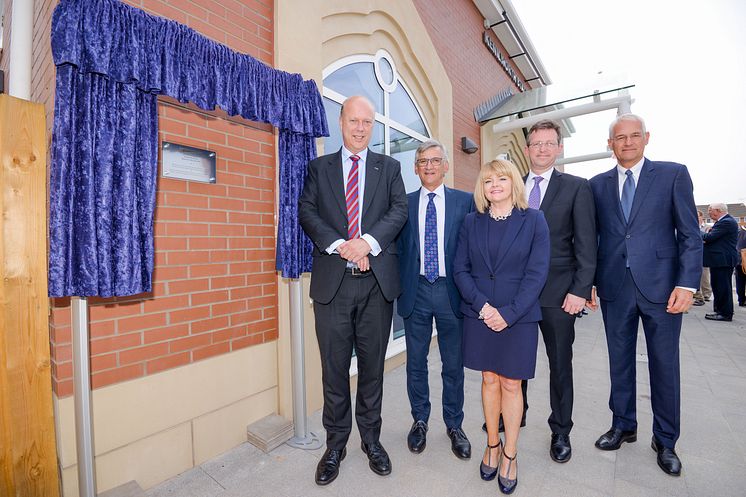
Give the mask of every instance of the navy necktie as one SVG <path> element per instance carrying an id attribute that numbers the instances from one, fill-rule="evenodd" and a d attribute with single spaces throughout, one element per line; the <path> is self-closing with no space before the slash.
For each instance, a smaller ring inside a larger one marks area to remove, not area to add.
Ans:
<path id="1" fill-rule="evenodd" d="M 426 209 L 424 240 L 424 270 L 426 279 L 431 283 L 435 282 L 439 275 L 438 248 L 437 223 L 437 215 L 434 203 L 435 192 L 428 193 L 429 200 Z"/>
<path id="2" fill-rule="evenodd" d="M 625 219 L 628 223 L 633 201 L 636 187 L 632 171 L 628 169 L 625 173 L 627 176 L 623 185 L 621 200 L 621 204 Z"/>

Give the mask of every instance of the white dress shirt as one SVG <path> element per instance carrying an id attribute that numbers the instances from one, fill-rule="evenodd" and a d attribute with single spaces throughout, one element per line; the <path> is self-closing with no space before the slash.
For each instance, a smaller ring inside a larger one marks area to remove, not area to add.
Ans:
<path id="1" fill-rule="evenodd" d="M 437 229 L 438 263 L 440 277 L 446 277 L 445 264 L 445 232 L 445 189 L 443 183 L 431 193 L 435 193 L 433 200 L 436 209 Z M 420 190 L 419 209 L 418 213 L 419 229 L 420 254 L 424 254 L 426 214 L 430 191 L 423 187 Z M 420 274 L 425 276 L 424 257 L 420 256 Z"/>
<path id="2" fill-rule="evenodd" d="M 623 186 L 627 178 L 626 171 L 628 170 L 617 164 L 616 168 L 618 173 L 618 190 L 620 201 L 623 189 Z M 630 169 L 629 169 L 632 173 L 633 179 L 635 183 L 635 187 L 637 188 L 639 181 L 640 175 L 644 161 L 644 157 Z"/>
<path id="3" fill-rule="evenodd" d="M 546 171 L 539 175 L 535 174 L 529 170 L 529 171 L 525 185 L 525 193 L 526 201 L 528 201 L 531 191 L 535 183 L 533 178 L 540 176 L 544 179 L 539 183 L 540 193 L 540 200 L 539 205 L 543 202 L 551 177 L 555 168 L 552 166 Z"/>
<path id="4" fill-rule="evenodd" d="M 367 148 L 356 154 L 351 153 L 346 147 L 342 146 L 341 150 L 343 173 L 343 195 L 345 192 L 348 178 L 352 168 L 352 163 L 351 156 L 355 155 L 359 156 L 358 165 L 358 219 L 360 230 L 362 230 L 362 223 L 364 199 L 367 156 L 368 149 Z M 375 238 L 366 233 L 359 237 L 363 239 L 370 245 L 371 249 L 370 255 L 377 256 L 381 251 L 380 245 Z M 325 251 L 329 254 L 336 252 L 337 247 L 347 240 L 341 238 L 334 241 Z"/>

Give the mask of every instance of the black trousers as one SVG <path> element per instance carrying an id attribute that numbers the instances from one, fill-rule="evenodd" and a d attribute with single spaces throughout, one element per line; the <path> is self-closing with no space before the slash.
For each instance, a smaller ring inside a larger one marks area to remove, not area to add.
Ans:
<path id="1" fill-rule="evenodd" d="M 710 269 L 712 292 L 713 290 L 713 308 L 714 312 L 731 318 L 734 312 L 733 307 L 733 294 L 732 281 L 733 267 L 711 267 Z"/>
<path id="2" fill-rule="evenodd" d="M 314 303 L 316 333 L 320 349 L 324 403 L 322 421 L 327 433 L 327 448 L 339 450 L 345 447 L 352 428 L 350 381 L 349 370 L 354 346 L 357 359 L 358 375 L 355 415 L 358 428 L 362 441 L 366 443 L 378 442 L 382 423 L 381 414 L 384 362 L 391 326 L 393 303 L 386 301 L 373 274 L 369 271 L 364 275 L 356 276 L 346 272 L 338 292 L 329 304 Z"/>
<path id="3" fill-rule="evenodd" d="M 573 426 L 572 416 L 574 392 L 572 362 L 573 355 L 572 348 L 575 337 L 575 330 L 574 326 L 576 317 L 567 313 L 561 307 L 542 307 L 543 320 L 539 323 L 549 362 L 550 376 L 550 400 L 551 412 L 548 421 L 552 433 L 569 434 Z M 524 417 L 528 408 L 527 395 L 527 386 L 528 382 L 524 380 L 522 383 L 524 403 Z"/>
<path id="4" fill-rule="evenodd" d="M 735 267 L 736 292 L 737 296 L 739 305 L 746 304 L 746 273 L 744 273 L 741 265 L 740 264 Z"/>

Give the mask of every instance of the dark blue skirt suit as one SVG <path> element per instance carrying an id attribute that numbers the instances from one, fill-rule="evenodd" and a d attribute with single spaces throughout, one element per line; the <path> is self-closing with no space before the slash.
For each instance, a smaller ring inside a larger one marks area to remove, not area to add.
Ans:
<path id="1" fill-rule="evenodd" d="M 512 379 L 529 379 L 534 377 L 538 339 L 538 322 L 542 319 L 539 298 L 547 277 L 550 257 L 549 230 L 542 211 L 515 208 L 506 220 L 495 221 L 486 213 L 473 212 L 466 216 L 461 229 L 458 248 L 454 262 L 454 280 L 462 296 L 461 309 L 464 315 L 463 332 L 463 346 L 464 366 L 473 370 L 490 371 Z M 479 313 L 486 302 L 498 310 L 509 327 L 499 332 L 494 332 L 479 319 Z"/>

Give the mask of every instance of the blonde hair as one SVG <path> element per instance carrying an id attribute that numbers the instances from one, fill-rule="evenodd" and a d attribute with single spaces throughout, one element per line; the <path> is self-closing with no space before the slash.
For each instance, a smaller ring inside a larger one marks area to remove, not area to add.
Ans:
<path id="1" fill-rule="evenodd" d="M 512 162 L 501 159 L 497 159 L 487 163 L 482 166 L 475 186 L 474 195 L 474 199 L 478 212 L 484 213 L 489 210 L 490 204 L 485 195 L 483 184 L 486 179 L 493 175 L 500 177 L 504 176 L 511 179 L 512 185 L 511 199 L 514 207 L 521 209 L 527 209 L 528 205 L 525 196 L 525 186 L 517 167 Z"/>

